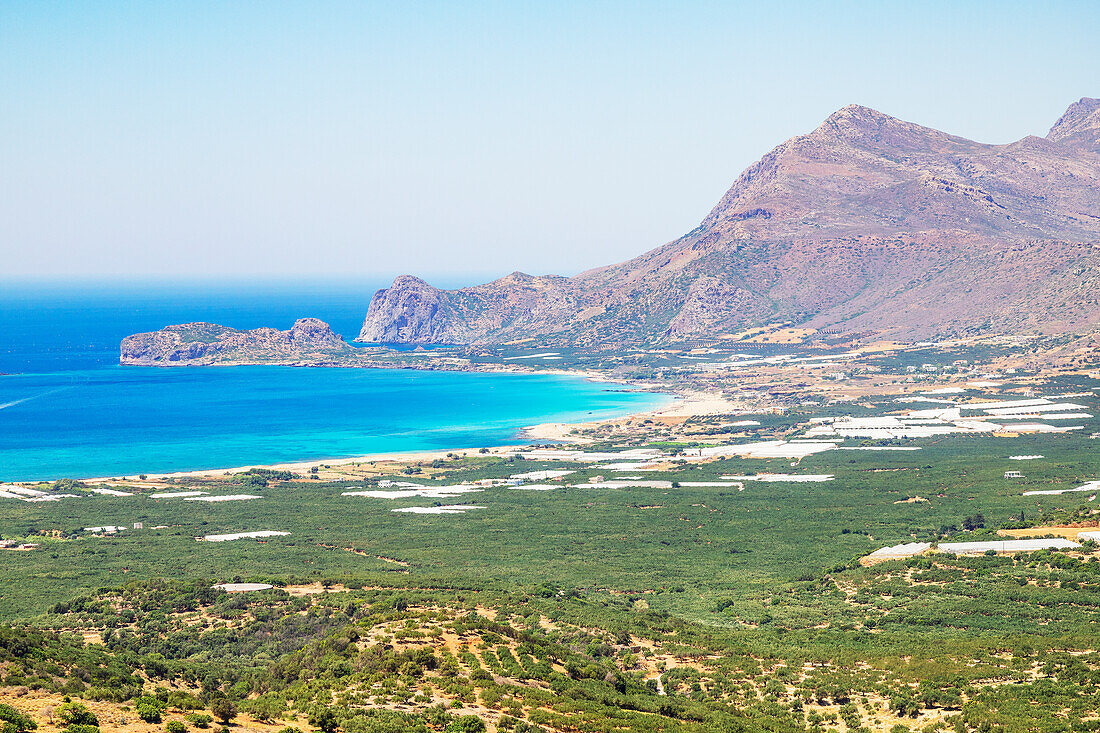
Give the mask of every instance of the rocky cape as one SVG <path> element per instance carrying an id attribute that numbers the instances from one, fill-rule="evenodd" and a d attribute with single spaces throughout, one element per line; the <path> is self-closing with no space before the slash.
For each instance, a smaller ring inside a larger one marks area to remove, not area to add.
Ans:
<path id="1" fill-rule="evenodd" d="M 626 262 L 590 270 L 574 277 L 511 275 L 481 286 L 444 291 L 407 274 L 374 295 L 357 341 L 373 343 L 488 344 L 525 340 L 532 344 L 600 347 L 713 337 L 768 323 L 788 322 L 831 333 L 874 334 L 901 340 L 986 334 L 1070 334 L 1091 332 L 1100 326 L 1100 100 L 1083 98 L 1066 111 L 1044 138 L 1030 136 L 1006 145 L 983 144 L 907 122 L 859 105 L 839 109 L 811 133 L 787 140 L 747 169 L 697 227 L 679 239 Z"/>
<path id="2" fill-rule="evenodd" d="M 153 366 L 214 365 L 250 363 L 321 365 L 334 362 L 345 363 L 356 356 L 358 350 L 344 341 L 343 337 L 333 332 L 328 324 L 316 318 L 304 318 L 296 321 L 291 329 L 285 331 L 272 328 L 240 330 L 210 323 L 193 323 L 169 326 L 159 331 L 131 335 L 122 340 L 120 362 L 124 365 Z"/>

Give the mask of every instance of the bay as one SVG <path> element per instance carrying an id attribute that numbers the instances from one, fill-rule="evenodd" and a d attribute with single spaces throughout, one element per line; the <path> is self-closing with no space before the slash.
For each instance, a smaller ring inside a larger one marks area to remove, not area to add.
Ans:
<path id="1" fill-rule="evenodd" d="M 244 328 L 268 325 L 287 328 L 297 316 L 313 315 L 329 321 L 350 340 L 354 336 L 374 289 L 358 284 L 301 287 L 249 285 L 166 289 L 152 285 L 49 286 L 7 288 L 0 296 L 0 370 L 9 373 L 0 377 L 0 481 L 119 476 L 346 457 L 383 452 L 449 449 L 513 442 L 522 426 L 545 422 L 569 422 L 618 416 L 651 409 L 667 401 L 664 396 L 632 391 L 567 375 L 526 375 L 421 371 L 270 367 L 143 368 L 118 366 L 118 342 L 129 333 L 195 320 L 208 320 Z"/>

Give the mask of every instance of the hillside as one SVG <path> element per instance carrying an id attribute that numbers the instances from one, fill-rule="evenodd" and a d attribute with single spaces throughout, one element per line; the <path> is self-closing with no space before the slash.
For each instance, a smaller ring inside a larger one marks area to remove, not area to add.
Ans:
<path id="1" fill-rule="evenodd" d="M 853 333 L 871 332 L 901 340 L 983 333 L 1085 333 L 1100 326 L 1100 100 L 1085 98 L 1072 105 L 1044 138 L 1030 136 L 1006 145 L 983 144 L 903 121 L 862 106 L 843 107 L 810 133 L 787 140 L 744 171 L 702 222 L 683 237 L 628 261 L 567 277 L 514 274 L 484 285 L 454 290 L 438 290 L 417 277 L 403 276 L 373 297 L 358 341 L 380 343 L 501 343 L 523 338 L 543 343 L 597 346 L 686 339 L 734 332 L 763 323 L 790 321 L 815 329 Z"/>

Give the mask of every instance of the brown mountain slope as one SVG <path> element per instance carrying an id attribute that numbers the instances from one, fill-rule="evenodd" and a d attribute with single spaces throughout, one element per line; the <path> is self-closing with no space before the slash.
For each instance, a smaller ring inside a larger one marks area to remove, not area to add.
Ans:
<path id="1" fill-rule="evenodd" d="M 840 331 L 872 331 L 900 339 L 978 333 L 1089 331 L 1100 323 L 1100 101 L 1086 98 L 1070 107 L 1045 138 L 1029 137 L 1007 145 L 982 144 L 906 122 L 858 105 L 842 108 L 811 133 L 787 140 L 745 171 L 701 224 L 682 238 L 623 263 L 591 270 L 572 278 L 512 275 L 482 286 L 442 292 L 415 278 L 402 277 L 373 298 L 359 338 L 360 342 L 485 343 L 532 337 L 544 343 L 610 344 L 713 335 L 779 319 Z"/>
<path id="2" fill-rule="evenodd" d="M 1055 124 L 1047 135 L 1047 139 L 1087 149 L 1096 152 L 1100 152 L 1100 99 L 1088 98 L 1083 98 L 1068 108 L 1066 112 Z"/>

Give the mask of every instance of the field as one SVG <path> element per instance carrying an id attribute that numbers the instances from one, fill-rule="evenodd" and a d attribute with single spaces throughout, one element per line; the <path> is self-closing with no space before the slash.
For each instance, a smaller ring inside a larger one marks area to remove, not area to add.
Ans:
<path id="1" fill-rule="evenodd" d="M 1100 472 L 1094 442 L 1081 434 L 1008 438 L 945 436 L 913 452 L 831 451 L 801 459 L 797 473 L 837 475 L 834 481 L 819 483 L 748 482 L 745 490 L 685 486 L 692 482 L 716 482 L 726 474 L 794 472 L 788 460 L 729 459 L 645 474 L 645 481 L 676 481 L 681 488 L 564 488 L 532 492 L 493 487 L 435 504 L 470 503 L 487 508 L 457 516 L 395 514 L 394 509 L 434 504 L 416 497 L 390 500 L 342 494 L 366 487 L 361 482 L 273 481 L 258 500 L 190 504 L 180 499 L 98 496 L 47 503 L 6 502 L 0 532 L 6 537 L 31 537 L 43 531 L 77 535 L 75 541 L 40 537 L 41 550 L 20 555 L 17 567 L 5 577 L 0 608 L 7 617 L 34 614 L 82 590 L 125 582 L 128 577 L 297 578 L 497 588 L 552 582 L 563 587 L 656 592 L 652 606 L 711 623 L 708 607 L 728 599 L 750 601 L 766 585 L 820 572 L 885 545 L 933 538 L 940 528 L 981 512 L 992 527 L 1023 515 L 1037 520 L 1088 500 L 1078 495 L 1023 497 L 1024 490 L 1072 488 Z M 556 468 L 567 464 L 475 458 L 456 462 L 424 485 L 442 486 L 476 478 L 506 477 L 520 470 Z M 1004 480 L 1007 451 L 1044 453 L 1046 458 L 1029 466 L 1026 480 Z M 196 543 L 196 536 L 260 530 L 287 531 L 290 536 L 219 543 Z M 109 525 L 131 526 L 137 521 L 146 529 L 127 529 L 114 536 L 90 536 L 82 528 Z M 607 471 L 583 467 L 567 479 L 577 484 Z M 230 494 L 235 486 L 208 481 L 186 484 Z M 401 559 L 401 567 L 376 559 L 380 556 Z M 928 502 L 897 503 L 918 495 Z"/>

